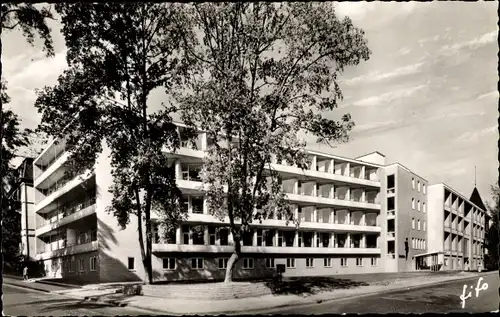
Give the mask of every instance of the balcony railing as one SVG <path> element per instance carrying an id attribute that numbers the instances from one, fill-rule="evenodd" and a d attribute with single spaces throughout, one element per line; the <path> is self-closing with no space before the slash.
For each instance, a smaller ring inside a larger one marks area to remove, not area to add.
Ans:
<path id="1" fill-rule="evenodd" d="M 57 215 L 45 220 L 44 225 L 48 225 L 54 223 L 55 223 L 65 218 L 90 206 L 95 204 L 96 202 L 95 196 L 94 198 L 89 199 L 77 204 L 69 204 L 62 207 L 59 211 Z M 70 206 L 72 207 L 67 207 Z"/>
<path id="2" fill-rule="evenodd" d="M 61 151 L 55 156 L 46 164 L 42 166 L 41 167 L 42 172 L 46 171 L 49 167 L 53 165 L 57 160 L 59 158 L 65 153 L 65 147 L 63 147 Z"/>
<path id="3" fill-rule="evenodd" d="M 389 188 L 391 189 L 387 189 L 387 193 L 388 195 L 395 194 L 395 188 Z"/>
<path id="4" fill-rule="evenodd" d="M 387 256 L 387 258 L 391 259 L 395 259 L 396 258 L 395 253 L 388 253 Z"/>
<path id="5" fill-rule="evenodd" d="M 388 216 L 395 216 L 395 210 L 388 210 L 387 213 Z"/>
<path id="6" fill-rule="evenodd" d="M 391 238 L 395 238 L 395 232 L 394 231 L 390 231 L 389 233 L 388 231 L 388 237 Z"/>

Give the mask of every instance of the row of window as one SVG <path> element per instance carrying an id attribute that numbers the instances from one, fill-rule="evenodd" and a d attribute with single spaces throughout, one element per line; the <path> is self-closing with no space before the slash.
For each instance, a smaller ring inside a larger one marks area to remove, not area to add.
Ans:
<path id="1" fill-rule="evenodd" d="M 177 270 L 177 263 L 176 258 L 162 258 L 163 266 L 164 270 Z M 204 269 L 204 258 L 191 258 L 190 261 L 191 269 Z M 249 270 L 254 269 L 254 258 L 243 258 L 243 269 Z M 219 269 L 226 269 L 228 262 L 229 258 L 218 258 L 217 261 Z M 275 268 L 275 258 L 265 258 L 265 264 L 266 268 Z M 295 262 L 296 258 L 286 258 L 286 268 L 295 268 L 296 266 Z M 314 268 L 315 258 L 306 258 L 306 268 Z M 332 267 L 332 258 L 323 258 L 323 267 Z M 347 258 L 340 258 L 341 267 L 347 267 L 348 265 Z M 378 266 L 378 258 L 370 258 L 371 266 Z M 363 266 L 363 258 L 356 258 L 356 266 Z"/>
<path id="2" fill-rule="evenodd" d="M 420 200 L 418 200 L 416 205 L 417 207 L 417 211 L 421 211 L 421 205 Z M 426 203 L 424 202 L 422 202 L 422 210 L 425 214 L 426 210 Z M 412 209 L 416 210 L 415 209 L 415 198 L 412 198 Z"/>
<path id="3" fill-rule="evenodd" d="M 94 256 L 89 258 L 89 270 L 92 271 L 96 271 L 97 269 L 97 258 L 98 257 Z M 84 272 L 85 270 L 85 263 L 84 258 L 79 258 L 78 261 L 78 271 L 80 272 Z M 68 271 L 71 272 L 75 272 L 75 261 L 73 257 L 69 262 L 69 266 Z"/>
<path id="4" fill-rule="evenodd" d="M 421 228 L 421 222 L 419 218 L 417 221 L 417 227 L 415 227 L 415 218 L 412 218 L 412 229 L 416 229 L 420 231 L 420 230 L 425 231 L 426 231 L 426 221 L 423 221 L 423 224 Z"/>
<path id="5" fill-rule="evenodd" d="M 419 181 L 417 181 L 417 191 L 420 192 L 421 192 L 421 182 Z M 422 193 L 425 194 L 426 194 L 426 185 L 422 183 Z M 415 185 L 415 178 L 412 178 L 412 189 L 416 190 Z"/>
<path id="6" fill-rule="evenodd" d="M 417 249 L 424 250 L 426 247 L 426 240 L 424 239 L 412 238 L 412 245 L 413 249 Z"/>

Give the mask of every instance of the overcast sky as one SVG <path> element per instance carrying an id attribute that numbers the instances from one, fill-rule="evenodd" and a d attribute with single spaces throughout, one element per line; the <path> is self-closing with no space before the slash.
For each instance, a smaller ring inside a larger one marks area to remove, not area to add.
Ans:
<path id="1" fill-rule="evenodd" d="M 497 35 L 497 2 L 415 2 L 402 3 L 392 2 L 344 2 L 337 5 L 338 15 L 349 15 L 356 25 L 364 30 L 372 53 L 370 60 L 346 71 L 341 77 L 341 87 L 345 97 L 339 109 L 325 115 L 337 119 L 344 113 L 350 113 L 356 124 L 349 143 L 339 145 L 334 149 L 323 146 L 311 145 L 316 150 L 349 157 L 356 157 L 376 150 L 386 155 L 388 163 L 399 162 L 432 183 L 445 182 L 468 197 L 474 186 L 474 165 L 477 165 L 477 186 L 484 199 L 490 201 L 490 187 L 498 178 L 497 142 L 498 138 L 497 120 L 498 116 Z M 51 22 L 56 53 L 55 58 L 46 58 L 41 51 L 41 41 L 35 49 L 28 45 L 19 32 L 2 33 L 4 78 L 8 81 L 8 92 L 12 100 L 9 105 L 23 120 L 23 127 L 35 128 L 41 118 L 33 106 L 35 99 L 34 89 L 53 84 L 66 66 L 64 41 L 57 22 Z M 162 100 L 161 92 L 149 98 L 157 107 Z"/>

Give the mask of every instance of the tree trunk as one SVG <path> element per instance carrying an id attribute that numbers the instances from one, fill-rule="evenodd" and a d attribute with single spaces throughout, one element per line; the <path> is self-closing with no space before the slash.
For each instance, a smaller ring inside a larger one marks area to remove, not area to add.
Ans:
<path id="1" fill-rule="evenodd" d="M 144 268 L 147 268 L 146 261 L 147 258 L 145 250 L 143 234 L 142 219 L 142 210 L 140 206 L 139 190 L 136 190 L 136 199 L 138 208 L 137 212 L 138 228 L 138 235 L 141 254 L 142 261 Z M 146 269 L 146 273 L 144 281 L 147 283 L 149 280 L 149 276 L 147 271 Z"/>
<path id="2" fill-rule="evenodd" d="M 240 241 L 238 238 L 234 239 L 234 246 L 235 248 L 229 260 L 228 260 L 224 282 L 227 283 L 231 283 L 232 281 L 234 267 L 237 261 L 238 261 L 241 254 L 241 245 Z"/>
<path id="3" fill-rule="evenodd" d="M 151 196 L 148 192 L 148 196 L 146 202 L 145 218 L 146 226 L 146 254 L 145 269 L 147 273 L 148 277 L 148 283 L 151 284 L 153 283 L 152 257 L 152 241 L 151 218 Z"/>

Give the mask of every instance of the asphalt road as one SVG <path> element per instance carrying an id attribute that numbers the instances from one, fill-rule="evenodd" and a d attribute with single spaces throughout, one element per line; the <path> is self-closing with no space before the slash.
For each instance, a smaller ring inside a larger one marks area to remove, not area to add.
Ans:
<path id="1" fill-rule="evenodd" d="M 254 312 L 246 312 L 252 314 L 309 314 L 348 313 L 427 313 L 431 312 L 440 313 L 449 313 L 453 312 L 474 313 L 490 312 L 498 309 L 499 301 L 498 288 L 500 284 L 499 274 L 487 275 L 480 284 L 487 283 L 489 287 L 485 290 L 480 290 L 477 298 L 475 289 L 477 286 L 479 278 L 474 278 L 466 280 L 451 282 L 410 290 L 405 290 L 363 297 L 344 299 L 298 307 L 288 307 L 264 311 Z M 465 298 L 471 291 L 471 297 L 465 300 L 465 306 L 463 309 L 460 297 L 463 293 L 464 284 L 467 288 L 465 294 Z"/>
<path id="2" fill-rule="evenodd" d="M 50 316 L 105 316 L 128 315 L 137 316 L 151 314 L 148 312 L 132 308 L 107 306 L 66 297 L 57 294 L 53 294 L 7 285 L 3 285 L 3 314 L 13 316 L 39 316 L 43 315 Z"/>

